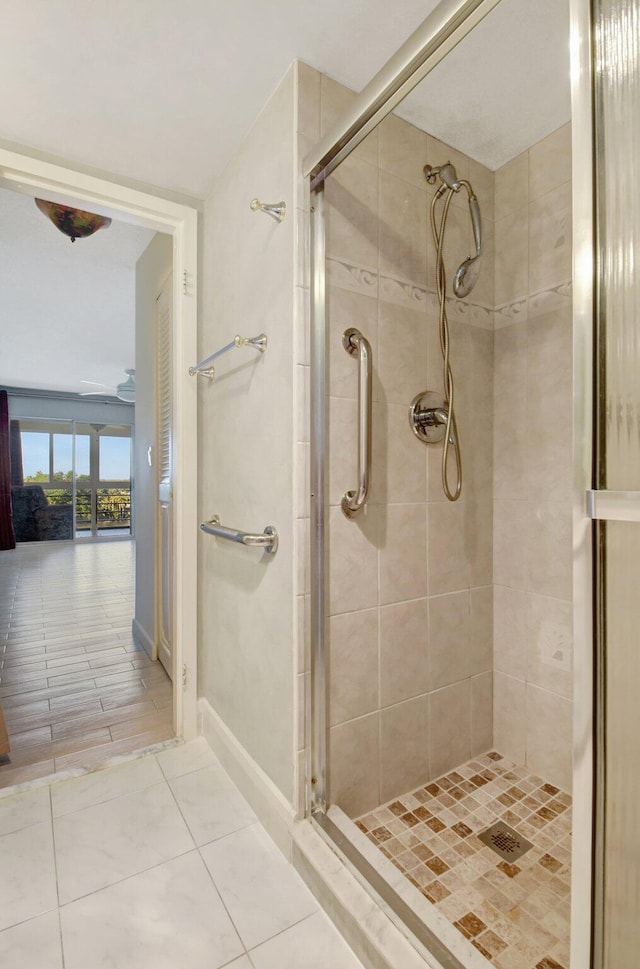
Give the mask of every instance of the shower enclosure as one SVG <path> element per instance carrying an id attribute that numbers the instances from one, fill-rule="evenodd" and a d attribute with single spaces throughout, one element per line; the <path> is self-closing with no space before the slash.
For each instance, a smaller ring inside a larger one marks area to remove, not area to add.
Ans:
<path id="1" fill-rule="evenodd" d="M 311 815 L 415 935 L 444 967 L 614 967 L 631 939 L 630 904 L 620 918 L 596 896 L 594 938 L 591 932 L 592 862 L 601 884 L 604 864 L 615 843 L 602 786 L 594 792 L 592 779 L 595 726 L 600 728 L 599 766 L 617 763 L 603 733 L 605 694 L 593 706 L 592 527 L 586 509 L 586 491 L 607 481 L 591 476 L 593 242 L 590 9 L 579 0 L 572 3 L 573 110 L 569 112 L 568 71 L 556 100 L 567 112 L 549 116 L 516 152 L 506 130 L 490 131 L 489 140 L 510 142 L 511 150 L 489 166 L 465 149 L 477 104 L 458 102 L 460 135 L 444 142 L 432 131 L 392 112 L 414 86 L 433 105 L 452 82 L 450 67 L 502 35 L 524 51 L 537 25 L 529 4 L 480 2 L 444 2 L 357 99 L 320 78 L 320 117 L 332 118 L 332 98 L 347 109 L 310 157 L 312 226 L 311 492 L 312 496 L 312 717 L 309 792 Z M 615 371 L 620 336 L 608 330 L 609 381 L 626 400 L 633 367 Z M 591 517 L 635 515 L 596 492 Z M 435 192 L 447 192 L 446 222 L 434 215 L 434 242 L 429 238 L 429 208 Z M 600 14 L 607 26 L 630 15 L 611 0 Z M 621 404 L 612 404 L 600 426 L 618 414 L 616 447 L 621 447 Z M 606 630 L 600 621 L 600 672 L 606 665 Z M 597 563 L 602 596 L 611 595 L 602 561 Z M 636 341 L 627 331 L 627 360 L 635 363 Z M 633 555 L 627 529 L 619 561 Z M 620 719 L 624 748 L 634 746 Z M 571 144 L 579 150 L 580 165 L 572 165 Z M 604 93 L 600 125 L 608 131 Z M 620 475 L 620 487 L 633 488 L 630 476 Z M 596 809 L 597 850 L 591 853 Z M 614 881 L 621 893 L 628 870 Z M 596 545 L 605 556 L 601 524 Z"/>

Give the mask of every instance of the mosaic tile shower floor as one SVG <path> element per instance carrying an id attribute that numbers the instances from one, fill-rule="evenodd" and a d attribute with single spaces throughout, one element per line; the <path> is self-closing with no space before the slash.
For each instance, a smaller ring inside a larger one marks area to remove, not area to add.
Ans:
<path id="1" fill-rule="evenodd" d="M 493 751 L 462 766 L 431 783 L 397 799 L 355 821 L 360 829 L 497 969 L 569 969 L 571 796 Z M 477 837 L 498 820 L 508 825 L 534 845 L 516 862 L 505 861 Z"/>

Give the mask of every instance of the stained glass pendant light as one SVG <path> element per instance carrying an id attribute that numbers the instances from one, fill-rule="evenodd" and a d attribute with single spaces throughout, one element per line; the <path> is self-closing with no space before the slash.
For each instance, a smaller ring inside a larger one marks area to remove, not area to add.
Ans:
<path id="1" fill-rule="evenodd" d="M 112 219 L 68 206 L 36 198 L 35 202 L 40 211 L 49 218 L 59 231 L 70 237 L 72 243 L 78 238 L 82 238 L 92 235 L 98 230 L 111 224 Z"/>

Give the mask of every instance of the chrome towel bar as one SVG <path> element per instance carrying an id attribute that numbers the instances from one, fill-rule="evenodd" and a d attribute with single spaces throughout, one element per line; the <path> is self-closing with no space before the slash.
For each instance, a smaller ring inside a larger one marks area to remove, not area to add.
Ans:
<path id="1" fill-rule="evenodd" d="M 268 554 L 274 554 L 278 547 L 278 534 L 276 528 L 270 525 L 266 526 L 263 533 L 259 534 L 248 533 L 222 525 L 218 516 L 214 516 L 210 521 L 201 523 L 199 527 L 202 531 L 215 537 L 242 544 L 249 547 L 260 547 Z"/>
<path id="2" fill-rule="evenodd" d="M 372 351 L 369 342 L 357 328 L 348 328 L 343 335 L 343 346 L 347 353 L 359 359 L 358 376 L 358 397 L 359 403 L 358 426 L 358 489 L 345 492 L 341 502 L 341 508 L 346 517 L 351 518 L 358 514 L 364 506 L 369 494 L 371 477 L 371 453 L 372 431 L 371 427 L 372 411 Z"/>
<path id="3" fill-rule="evenodd" d="M 214 360 L 229 351 L 237 347 L 250 346 L 262 353 L 264 353 L 267 347 L 267 338 L 266 334 L 262 333 L 254 337 L 249 338 L 236 335 L 232 341 L 211 355 L 201 362 L 189 368 L 189 374 L 192 376 L 199 375 L 206 376 L 209 380 L 213 380 L 215 376 L 215 370 L 212 365 Z"/>

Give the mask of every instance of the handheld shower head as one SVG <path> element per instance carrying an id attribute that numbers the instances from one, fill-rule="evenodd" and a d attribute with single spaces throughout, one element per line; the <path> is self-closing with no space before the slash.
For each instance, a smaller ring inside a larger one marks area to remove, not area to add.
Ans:
<path id="1" fill-rule="evenodd" d="M 476 196 L 468 185 L 469 195 L 469 207 L 476 251 L 476 255 L 468 257 L 458 268 L 454 276 L 453 287 L 454 294 L 459 298 L 464 298 L 469 294 L 477 282 L 481 266 L 482 246 L 482 226 L 480 210 Z"/>
<path id="2" fill-rule="evenodd" d="M 460 299 L 464 298 L 471 292 L 477 281 L 479 276 L 481 265 L 481 255 L 473 257 L 468 257 L 458 268 L 454 276 L 453 287 L 454 294 Z"/>
<path id="3" fill-rule="evenodd" d="M 476 252 L 475 256 L 469 256 L 458 268 L 455 274 L 453 284 L 453 292 L 459 298 L 465 298 L 471 291 L 477 282 L 481 266 L 482 246 L 482 222 L 479 204 L 471 185 L 466 179 L 459 179 L 455 168 L 449 161 L 443 165 L 435 167 L 430 165 L 425 165 L 423 170 L 426 180 L 433 185 L 439 176 L 442 184 L 434 198 L 433 205 L 446 190 L 458 193 L 463 186 L 467 191 L 470 215 Z"/>

